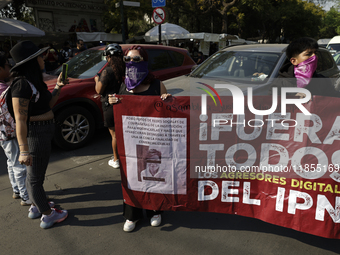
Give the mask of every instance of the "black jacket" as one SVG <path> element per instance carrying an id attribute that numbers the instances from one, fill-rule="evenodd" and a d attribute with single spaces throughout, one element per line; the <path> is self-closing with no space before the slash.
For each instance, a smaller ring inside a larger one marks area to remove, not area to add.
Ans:
<path id="1" fill-rule="evenodd" d="M 305 88 L 310 91 L 312 95 L 326 96 L 333 97 L 340 97 L 340 92 L 336 91 L 330 79 L 320 74 L 314 73 L 310 82 Z M 282 87 L 297 87 L 297 81 L 294 74 L 294 65 L 288 63 L 281 68 L 279 72 L 278 78 L 272 83 L 269 94 L 272 94 L 272 87 L 278 87 L 278 91 L 279 95 Z"/>

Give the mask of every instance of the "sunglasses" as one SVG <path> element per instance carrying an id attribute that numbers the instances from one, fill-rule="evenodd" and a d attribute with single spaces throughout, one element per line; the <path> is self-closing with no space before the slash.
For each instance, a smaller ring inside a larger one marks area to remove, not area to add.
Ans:
<path id="1" fill-rule="evenodd" d="M 131 58 L 130 56 L 124 56 L 123 59 L 125 63 L 131 62 L 132 61 L 137 63 L 143 61 L 143 57 L 139 56 L 135 56 Z"/>

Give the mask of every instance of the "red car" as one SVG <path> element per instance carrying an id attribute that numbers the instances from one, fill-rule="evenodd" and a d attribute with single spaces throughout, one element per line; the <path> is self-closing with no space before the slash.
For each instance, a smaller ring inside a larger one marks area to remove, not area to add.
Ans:
<path id="1" fill-rule="evenodd" d="M 61 90 L 61 94 L 53 110 L 55 115 L 56 125 L 56 131 L 53 141 L 60 147 L 64 149 L 75 149 L 81 147 L 91 140 L 94 134 L 96 128 L 102 127 L 103 123 L 102 111 L 100 97 L 95 91 L 95 86 L 94 77 L 103 70 L 107 63 L 102 53 L 106 46 L 99 46 L 87 50 L 68 61 L 68 75 L 70 84 L 66 86 Z M 195 63 L 185 49 L 173 47 L 157 45 L 143 45 L 148 52 L 149 60 L 149 70 L 161 81 L 190 73 L 191 70 Z M 60 67 L 44 78 L 51 92 L 56 84 L 56 77 L 61 71 Z M 124 44 L 120 46 L 125 50 L 133 44 Z"/>

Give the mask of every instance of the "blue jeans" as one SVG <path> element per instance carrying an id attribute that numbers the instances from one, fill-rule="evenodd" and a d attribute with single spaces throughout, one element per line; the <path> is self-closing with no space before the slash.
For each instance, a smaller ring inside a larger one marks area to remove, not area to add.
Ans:
<path id="1" fill-rule="evenodd" d="M 24 200 L 28 200 L 28 194 L 25 183 L 26 179 L 26 173 L 27 175 L 26 167 L 25 165 L 21 165 L 18 160 L 20 152 L 19 147 L 17 140 L 18 139 L 10 139 L 12 140 L 4 141 L 0 141 L 0 144 L 4 151 L 7 158 L 7 165 L 10 182 L 12 186 L 13 192 L 18 193 L 19 193 L 21 198 Z"/>

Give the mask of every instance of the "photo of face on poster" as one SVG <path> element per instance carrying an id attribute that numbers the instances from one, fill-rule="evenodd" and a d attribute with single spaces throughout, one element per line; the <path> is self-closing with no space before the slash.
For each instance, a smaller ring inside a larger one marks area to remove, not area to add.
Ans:
<path id="1" fill-rule="evenodd" d="M 173 190 L 172 183 L 173 183 L 172 178 L 173 178 L 171 162 L 165 158 L 163 158 L 163 164 L 162 161 L 162 154 L 160 150 L 162 148 L 153 149 L 148 146 L 137 145 L 137 159 L 138 157 L 137 165 L 137 169 L 140 176 L 138 181 L 142 183 L 142 190 L 146 192 L 150 192 L 159 190 L 171 192 Z"/>

